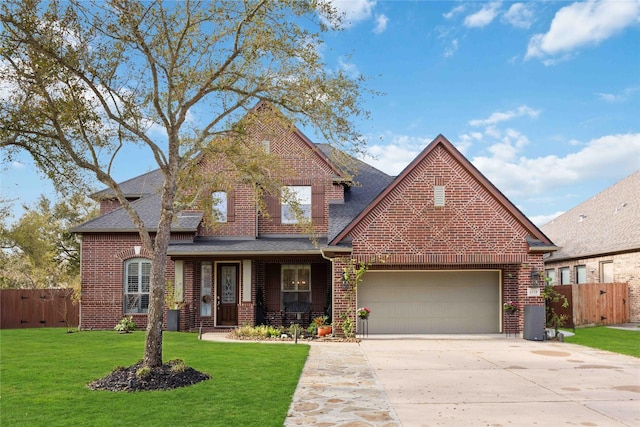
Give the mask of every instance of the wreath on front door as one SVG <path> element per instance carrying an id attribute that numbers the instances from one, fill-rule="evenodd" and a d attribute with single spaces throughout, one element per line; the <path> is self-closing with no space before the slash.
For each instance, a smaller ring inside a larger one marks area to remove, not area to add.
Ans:
<path id="1" fill-rule="evenodd" d="M 207 304 L 211 302 L 211 296 L 209 295 L 205 295 L 202 297 L 202 301 Z"/>

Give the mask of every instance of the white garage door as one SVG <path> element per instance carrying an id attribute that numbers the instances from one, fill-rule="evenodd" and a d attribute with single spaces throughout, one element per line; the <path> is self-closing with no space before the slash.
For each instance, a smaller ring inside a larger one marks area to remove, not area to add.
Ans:
<path id="1" fill-rule="evenodd" d="M 500 328 L 500 319 L 501 311 L 500 300 L 499 271 L 414 272 L 390 271 L 381 272 L 369 271 L 364 276 L 357 293 L 358 307 L 368 306 L 372 311 L 368 324 L 369 334 L 444 334 L 475 333 L 498 333 Z"/>

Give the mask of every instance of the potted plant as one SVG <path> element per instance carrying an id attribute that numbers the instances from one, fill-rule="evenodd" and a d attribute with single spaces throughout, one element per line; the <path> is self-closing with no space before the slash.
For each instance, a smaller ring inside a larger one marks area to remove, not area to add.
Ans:
<path id="1" fill-rule="evenodd" d="M 519 310 L 519 306 L 516 302 L 512 301 L 508 301 L 503 304 L 503 307 L 505 311 L 509 314 L 514 314 Z"/>
<path id="2" fill-rule="evenodd" d="M 327 324 L 328 320 L 328 316 L 324 315 L 325 316 L 319 316 L 313 319 L 313 324 L 316 326 L 317 330 L 318 336 L 323 336 L 330 335 L 332 331 L 332 326 L 329 324 Z"/>
<path id="3" fill-rule="evenodd" d="M 357 314 L 358 318 L 363 319 L 368 319 L 369 316 L 372 310 L 367 307 L 357 308 Z"/>
<path id="4" fill-rule="evenodd" d="M 167 313 L 167 331 L 179 331 L 179 311 L 185 304 L 183 300 L 179 300 L 176 297 L 176 291 L 175 286 L 173 281 L 169 280 L 167 283 L 165 291 L 165 303 L 168 308 Z"/>

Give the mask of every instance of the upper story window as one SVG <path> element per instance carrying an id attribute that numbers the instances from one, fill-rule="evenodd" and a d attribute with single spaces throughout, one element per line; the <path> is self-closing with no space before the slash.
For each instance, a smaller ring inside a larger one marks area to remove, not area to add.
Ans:
<path id="1" fill-rule="evenodd" d="M 312 190 L 311 186 L 287 186 L 283 188 L 283 193 L 288 200 L 281 203 L 281 223 L 286 224 L 295 224 L 299 223 L 299 218 L 307 219 L 311 220 Z M 300 217 L 296 217 L 296 212 L 294 206 L 297 206 L 300 213 Z M 291 199 L 291 203 L 287 201 Z"/>
<path id="2" fill-rule="evenodd" d="M 125 261 L 125 267 L 124 290 L 125 314 L 147 313 L 149 306 L 149 297 L 150 281 L 151 263 L 149 259 L 136 258 Z"/>
<path id="3" fill-rule="evenodd" d="M 575 267 L 575 270 L 576 284 L 583 284 L 587 282 L 587 270 L 585 265 L 580 265 Z"/>
<path id="4" fill-rule="evenodd" d="M 561 285 L 566 285 L 571 283 L 570 280 L 570 271 L 569 267 L 561 267 L 563 268 L 559 268 L 560 284 Z"/>
<path id="5" fill-rule="evenodd" d="M 217 221 L 225 224 L 228 220 L 227 212 L 228 214 L 228 204 L 227 193 L 223 191 L 217 191 L 212 193 L 212 204 L 213 208 L 217 215 Z"/>

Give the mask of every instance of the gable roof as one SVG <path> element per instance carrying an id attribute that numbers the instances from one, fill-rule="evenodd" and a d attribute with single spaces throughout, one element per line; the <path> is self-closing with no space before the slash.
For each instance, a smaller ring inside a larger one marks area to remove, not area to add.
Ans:
<path id="1" fill-rule="evenodd" d="M 156 169 L 151 171 L 127 180 L 119 184 L 125 198 L 138 198 L 157 193 L 162 186 L 164 178 L 160 169 Z M 115 193 L 109 188 L 107 188 L 94 193 L 90 197 L 96 200 L 106 199 L 115 197 Z"/>
<path id="2" fill-rule="evenodd" d="M 329 242 L 334 238 L 347 226 L 352 222 L 354 218 L 368 206 L 374 198 L 393 181 L 394 177 L 388 175 L 372 166 L 353 157 L 349 157 L 354 169 L 349 172 L 353 174 L 354 184 L 345 189 L 344 199 L 344 203 L 330 203 L 329 208 L 329 218 L 327 238 Z M 328 144 L 317 144 L 318 149 L 321 150 L 328 159 L 332 159 L 332 152 L 337 149 Z"/>
<path id="3" fill-rule="evenodd" d="M 623 180 L 606 189 L 554 219 L 540 228 L 555 241 L 562 248 L 545 261 L 552 261 L 601 255 L 611 253 L 640 250 L 640 169 Z"/>
<path id="4" fill-rule="evenodd" d="M 527 239 L 531 250 L 540 251 L 552 251 L 557 249 L 548 237 L 537 227 L 512 203 L 476 168 L 442 135 L 440 134 L 397 176 L 393 182 L 389 185 L 356 217 L 334 238 L 330 241 L 331 245 L 339 243 L 349 235 L 360 221 L 361 221 L 395 189 L 436 147 L 441 146 L 463 167 L 473 176 L 475 180 L 501 204 L 511 215 L 515 219 L 526 229 L 533 239 Z"/>
<path id="5" fill-rule="evenodd" d="M 138 232 L 130 217 L 124 208 L 121 207 L 91 220 L 72 229 L 72 232 L 78 233 L 89 232 L 97 233 L 120 232 Z M 156 230 L 160 219 L 161 205 L 161 200 L 159 192 L 131 202 L 131 206 L 137 211 L 146 228 L 151 231 Z M 197 229 L 203 217 L 203 213 L 189 212 L 181 212 L 171 226 L 171 232 L 195 232 Z"/>

